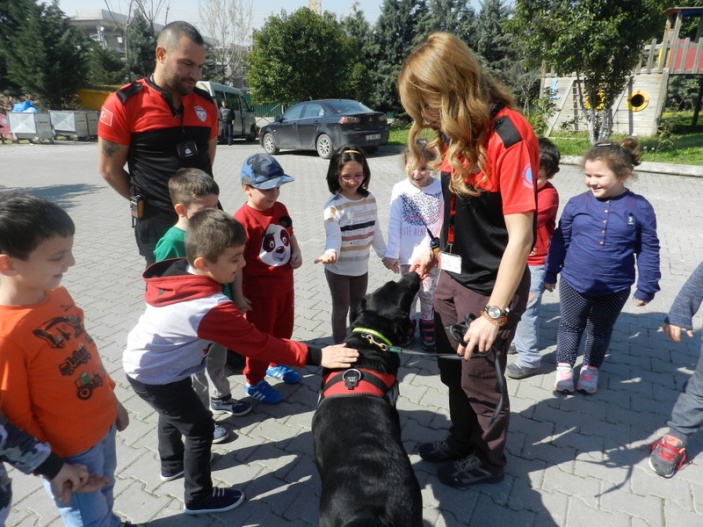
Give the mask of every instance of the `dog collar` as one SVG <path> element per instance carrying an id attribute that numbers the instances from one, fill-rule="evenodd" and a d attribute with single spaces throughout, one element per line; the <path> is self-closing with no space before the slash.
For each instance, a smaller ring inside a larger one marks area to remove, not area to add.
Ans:
<path id="1" fill-rule="evenodd" d="M 379 339 L 388 346 L 391 347 L 392 345 L 391 341 L 377 331 L 371 329 L 359 327 L 352 329 L 352 333 L 356 333 L 367 334 L 371 336 L 375 337 Z M 367 340 L 371 340 L 368 337 Z"/>

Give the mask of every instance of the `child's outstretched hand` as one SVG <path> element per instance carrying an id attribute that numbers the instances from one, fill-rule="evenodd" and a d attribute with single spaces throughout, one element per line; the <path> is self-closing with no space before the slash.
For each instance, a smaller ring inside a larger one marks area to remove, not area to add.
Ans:
<path id="1" fill-rule="evenodd" d="M 399 266 L 398 259 L 389 258 L 385 256 L 382 260 L 382 261 L 385 267 L 390 270 L 397 274 L 401 271 Z"/>
<path id="2" fill-rule="evenodd" d="M 664 323 L 662 329 L 668 338 L 674 342 L 678 343 L 681 342 L 681 336 L 682 330 L 689 338 L 693 337 L 693 331 L 690 329 L 684 329 L 678 326 L 673 325 Z"/>
<path id="3" fill-rule="evenodd" d="M 335 250 L 331 250 L 326 252 L 321 256 L 314 260 L 314 264 L 320 263 L 327 264 L 331 264 L 337 262 L 337 254 Z"/>
<path id="4" fill-rule="evenodd" d="M 338 344 L 322 348 L 322 353 L 321 366 L 328 368 L 346 368 L 350 367 L 352 363 L 356 362 L 359 355 L 357 350 L 346 347 L 346 344 Z"/>
<path id="5" fill-rule="evenodd" d="M 649 303 L 647 301 L 635 299 L 634 303 L 636 307 L 643 307 Z"/>

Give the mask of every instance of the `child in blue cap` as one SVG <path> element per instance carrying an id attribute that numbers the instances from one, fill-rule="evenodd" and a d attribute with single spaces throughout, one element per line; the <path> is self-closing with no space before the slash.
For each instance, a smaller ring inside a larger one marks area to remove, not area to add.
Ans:
<path id="1" fill-rule="evenodd" d="M 259 330 L 279 338 L 291 339 L 293 333 L 294 321 L 294 293 L 293 270 L 302 266 L 302 255 L 293 231 L 292 221 L 284 204 L 278 201 L 281 185 L 294 181 L 292 177 L 288 176 L 275 158 L 263 153 L 249 156 L 242 165 L 241 174 L 242 185 L 248 201 L 233 215 L 245 229 L 247 240 L 244 256 L 247 265 L 237 276 L 233 291 L 235 304 Z M 254 399 L 269 404 L 278 404 L 284 396 L 266 381 L 267 376 L 292 384 L 300 382 L 300 374 L 287 366 L 267 363 L 247 357 L 244 372 L 246 382 L 245 393 Z"/>

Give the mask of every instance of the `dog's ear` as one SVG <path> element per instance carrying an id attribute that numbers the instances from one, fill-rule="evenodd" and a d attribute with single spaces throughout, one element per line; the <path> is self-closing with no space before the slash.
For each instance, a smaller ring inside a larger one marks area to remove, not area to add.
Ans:
<path id="1" fill-rule="evenodd" d="M 394 344 L 398 344 L 404 340 L 411 326 L 411 322 L 409 317 L 409 313 L 406 312 L 394 320 L 392 326 L 393 334 L 395 335 Z"/>

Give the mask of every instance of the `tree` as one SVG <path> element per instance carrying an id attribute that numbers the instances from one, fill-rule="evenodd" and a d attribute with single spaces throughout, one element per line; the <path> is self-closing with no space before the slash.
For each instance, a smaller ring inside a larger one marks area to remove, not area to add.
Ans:
<path id="1" fill-rule="evenodd" d="M 484 0 L 475 27 L 475 50 L 482 59 L 482 63 L 486 71 L 505 82 L 507 78 L 506 73 L 516 61 L 517 57 L 512 48 L 513 36 L 507 32 L 506 25 L 512 10 L 505 6 L 503 0 Z"/>
<path id="2" fill-rule="evenodd" d="M 475 43 L 474 38 L 476 30 L 476 13 L 466 0 L 429 0 L 427 12 L 418 22 L 416 42 L 424 41 L 426 37 L 435 32 L 447 32 L 455 35 L 465 42 L 470 48 L 475 49 Z"/>
<path id="3" fill-rule="evenodd" d="M 254 32 L 252 50 L 248 57 L 249 81 L 254 98 L 258 103 L 275 102 L 288 103 L 312 99 L 350 96 L 346 83 L 349 67 L 349 40 L 332 14 L 327 12 L 320 16 L 305 8 L 301 8 L 289 16 L 283 10 L 280 16 L 270 16 L 261 30 Z"/>
<path id="4" fill-rule="evenodd" d="M 214 38 L 216 42 L 211 51 L 219 72 L 212 79 L 230 85 L 241 84 L 241 79 L 244 75 L 246 45 L 251 36 L 252 28 L 252 14 L 253 0 L 201 0 L 199 4 L 201 28 L 203 32 Z"/>
<path id="5" fill-rule="evenodd" d="M 426 15 L 426 8 L 424 0 L 384 0 L 383 6 L 372 37 L 372 58 L 374 66 L 372 80 L 374 90 L 373 99 L 373 108 L 380 111 L 400 113 L 404 111 L 400 103 L 397 85 L 397 79 L 404 61 L 414 44 L 419 20 Z"/>
<path id="6" fill-rule="evenodd" d="M 591 143 L 607 138 L 612 130 L 612 107 L 617 96 L 623 91 L 634 67 L 638 62 L 645 42 L 658 34 L 663 26 L 662 9 L 668 0 L 622 0 L 615 2 L 604 0 L 517 0 L 511 28 L 525 59 L 533 66 L 539 66 L 541 61 L 560 75 L 575 75 L 579 92 L 579 103 L 586 118 Z"/>
<path id="7" fill-rule="evenodd" d="M 348 15 L 342 18 L 340 26 L 349 39 L 350 69 L 347 80 L 347 86 L 350 98 L 369 104 L 373 91 L 369 81 L 370 73 L 373 68 L 371 60 L 371 28 L 362 11 L 357 10 L 355 5 Z"/>
<path id="8" fill-rule="evenodd" d="M 113 50 L 105 48 L 99 43 L 91 43 L 86 54 L 87 64 L 87 73 L 86 82 L 90 85 L 108 85 L 123 84 L 127 76 L 127 66 L 117 53 Z"/>
<path id="9" fill-rule="evenodd" d="M 142 13 L 141 9 L 137 9 L 126 30 L 126 43 L 129 71 L 140 77 L 145 77 L 149 75 L 153 72 L 155 60 L 156 40 L 154 33 L 153 26 L 147 20 Z"/>
<path id="10" fill-rule="evenodd" d="M 86 75 L 85 54 L 89 44 L 83 32 L 71 26 L 68 19 L 55 1 L 50 5 L 22 2 L 20 6 L 26 10 L 21 18 L 11 18 L 10 23 L 14 20 L 22 20 L 19 25 L 6 27 L 9 37 L 0 42 L 1 49 L 0 53 L 6 64 L 8 79 L 38 100 L 39 104 L 48 108 L 57 109 L 69 107 L 74 103 L 76 90 L 84 83 Z"/>

